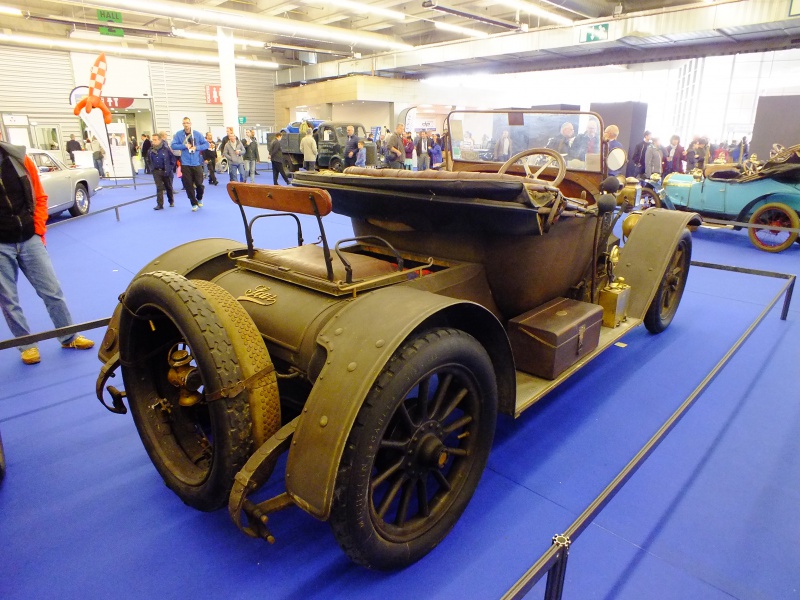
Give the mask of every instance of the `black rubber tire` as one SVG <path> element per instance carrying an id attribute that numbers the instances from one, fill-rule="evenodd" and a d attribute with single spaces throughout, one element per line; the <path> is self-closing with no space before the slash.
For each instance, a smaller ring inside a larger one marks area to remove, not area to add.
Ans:
<path id="1" fill-rule="evenodd" d="M 338 158 L 332 158 L 329 163 L 329 169 L 339 173 L 343 172 L 343 165 L 342 161 Z"/>
<path id="2" fill-rule="evenodd" d="M 648 331 L 654 334 L 661 333 L 669 326 L 675 315 L 684 291 L 690 266 L 692 247 L 691 233 L 685 229 L 674 251 L 655 296 L 644 318 L 644 324 Z"/>
<path id="3" fill-rule="evenodd" d="M 399 348 L 385 366 L 365 400 L 349 435 L 336 480 L 330 523 L 338 543 L 353 561 L 368 568 L 395 569 L 409 565 L 430 552 L 451 530 L 468 504 L 484 470 L 492 444 L 497 416 L 497 386 L 491 359 L 478 341 L 467 333 L 452 329 L 438 329 L 421 333 Z M 426 404 L 419 401 L 418 386 L 428 389 Z"/>
<path id="4" fill-rule="evenodd" d="M 217 314 L 221 316 L 222 323 L 228 332 L 238 362 L 244 378 L 248 378 L 262 371 L 263 375 L 257 378 L 248 386 L 247 392 L 252 424 L 252 434 L 254 445 L 254 450 L 272 436 L 281 427 L 281 412 L 279 391 L 276 373 L 260 332 L 250 316 L 242 306 L 228 291 L 209 281 L 191 279 L 191 283 L 203 292 Z"/>
<path id="5" fill-rule="evenodd" d="M 74 195 L 74 201 L 72 206 L 68 210 L 71 216 L 75 217 L 84 215 L 88 213 L 90 208 L 90 199 L 87 188 L 83 183 L 77 183 Z"/>
<path id="6" fill-rule="evenodd" d="M 235 349 L 225 325 L 226 318 L 217 312 L 202 291 L 183 277 L 173 272 L 157 271 L 139 275 L 130 284 L 124 296 L 125 309 L 121 312 L 119 338 L 122 373 L 132 416 L 148 455 L 167 485 L 188 505 L 203 511 L 211 511 L 225 506 L 236 475 L 252 452 L 251 417 L 247 392 L 243 391 L 235 396 L 185 407 L 178 405 L 178 389 L 168 382 L 168 353 L 175 344 L 182 343 L 188 345 L 201 377 L 203 394 L 210 394 L 244 380 Z"/>
<path id="7" fill-rule="evenodd" d="M 761 206 L 753 213 L 749 221 L 750 224 L 775 225 L 782 227 L 796 228 L 800 227 L 800 218 L 794 210 L 784 204 L 773 202 Z M 798 238 L 798 233 L 780 232 L 773 233 L 765 228 L 760 230 L 749 228 L 748 233 L 751 243 L 757 248 L 767 252 L 776 253 L 788 249 Z M 771 235 L 777 236 L 772 240 Z"/>
<path id="8" fill-rule="evenodd" d="M 2 437 L 0 434 L 0 482 L 2 482 L 5 476 L 6 470 L 6 463 L 4 449 L 2 441 Z"/>

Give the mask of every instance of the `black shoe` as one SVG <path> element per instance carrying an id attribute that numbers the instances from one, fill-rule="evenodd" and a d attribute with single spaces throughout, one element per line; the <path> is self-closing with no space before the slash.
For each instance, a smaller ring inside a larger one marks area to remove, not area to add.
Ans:
<path id="1" fill-rule="evenodd" d="M 165 208 L 161 205 L 159 205 L 152 208 L 155 210 L 162 210 Z"/>

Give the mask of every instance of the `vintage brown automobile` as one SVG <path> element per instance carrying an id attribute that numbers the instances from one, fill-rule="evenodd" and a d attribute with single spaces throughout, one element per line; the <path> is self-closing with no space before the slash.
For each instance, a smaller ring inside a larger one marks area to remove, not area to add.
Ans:
<path id="1" fill-rule="evenodd" d="M 491 449 L 498 411 L 516 417 L 640 323 L 656 334 L 669 325 L 678 307 L 690 265 L 692 213 L 646 209 L 622 247 L 612 227 L 634 201 L 635 190 L 624 189 L 617 204 L 617 179 L 605 177 L 604 147 L 593 156 L 565 157 L 543 146 L 565 119 L 579 130 L 598 114 L 515 111 L 452 113 L 448 118 L 451 170 L 417 172 L 352 168 L 343 173 L 296 174 L 292 188 L 233 183 L 227 188 L 245 223 L 246 244 L 224 239 L 203 239 L 177 247 L 142 268 L 121 297 L 98 354 L 104 365 L 97 383 L 97 396 L 112 412 L 125 412 L 125 396 L 145 448 L 167 485 L 188 505 L 209 512 L 227 504 L 233 520 L 246 534 L 272 541 L 267 515 L 293 504 L 329 524 L 342 548 L 356 563 L 378 569 L 402 568 L 433 549 L 457 522 L 479 482 Z M 504 164 L 458 156 L 459 137 L 468 130 L 474 139 L 498 137 L 508 129 L 514 152 Z M 279 250 L 257 248 L 252 237 L 259 219 L 277 216 L 298 229 L 298 246 Z M 321 219 L 331 211 L 351 217 L 355 237 L 329 244 Z M 250 498 L 264 485 L 284 452 L 286 491 L 259 503 Z M 319 225 L 320 242 L 304 245 L 298 214 Z M 125 391 L 108 386 L 112 404 L 105 403 L 103 387 L 120 365 Z M 245 207 L 273 210 L 247 220 Z"/>

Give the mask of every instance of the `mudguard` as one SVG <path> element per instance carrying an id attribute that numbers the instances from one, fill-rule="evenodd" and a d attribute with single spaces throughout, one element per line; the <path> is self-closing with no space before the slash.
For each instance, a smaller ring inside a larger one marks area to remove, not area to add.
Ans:
<path id="1" fill-rule="evenodd" d="M 189 242 L 178 246 L 167 251 L 145 265 L 134 277 L 144 273 L 158 270 L 175 272 L 189 278 L 207 280 L 209 281 L 221 273 L 234 268 L 235 264 L 227 255 L 233 250 L 246 250 L 246 246 L 237 241 L 221 238 L 208 238 Z M 114 311 L 102 342 L 98 351 L 98 357 L 102 363 L 108 362 L 118 350 L 118 342 L 119 320 L 122 307 L 119 303 Z"/>
<path id="2" fill-rule="evenodd" d="M 628 316 L 637 319 L 643 319 L 657 291 L 673 253 L 685 229 L 690 225 L 699 225 L 702 221 L 696 213 L 670 211 L 665 209 L 652 208 L 645 211 L 620 252 L 620 259 L 615 271 L 616 275 L 624 277 L 625 281 L 632 289 L 627 311 Z"/>
<path id="3" fill-rule="evenodd" d="M 513 360 L 506 335 L 499 321 L 489 311 L 477 304 L 402 286 L 393 286 L 360 296 L 333 317 L 317 336 L 317 342 L 327 350 L 326 362 L 310 393 L 292 442 L 286 468 L 286 488 L 295 503 L 313 516 L 325 521 L 329 517 L 337 472 L 347 439 L 360 408 L 375 381 L 392 355 L 414 330 L 425 324 L 447 324 L 468 331 L 483 344 L 492 359 L 497 377 L 501 401 L 515 390 Z"/>

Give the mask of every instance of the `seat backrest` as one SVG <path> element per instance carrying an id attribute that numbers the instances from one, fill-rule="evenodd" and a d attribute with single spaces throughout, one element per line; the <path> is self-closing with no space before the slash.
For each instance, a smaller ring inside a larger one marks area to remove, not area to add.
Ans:
<path id="1" fill-rule="evenodd" d="M 242 206 L 302 214 L 324 216 L 328 215 L 332 210 L 332 202 L 330 194 L 325 190 L 313 188 L 295 188 L 263 184 L 228 182 L 227 187 L 229 195 L 234 202 Z"/>

